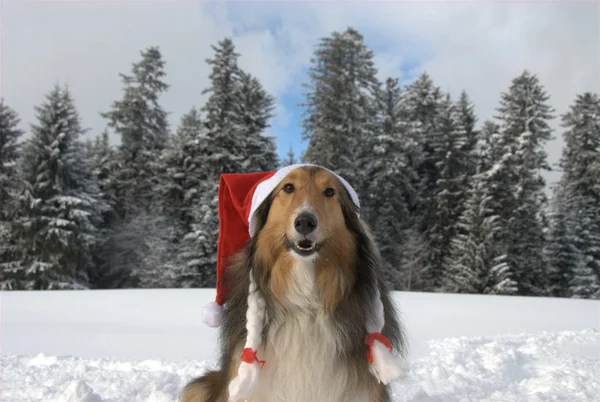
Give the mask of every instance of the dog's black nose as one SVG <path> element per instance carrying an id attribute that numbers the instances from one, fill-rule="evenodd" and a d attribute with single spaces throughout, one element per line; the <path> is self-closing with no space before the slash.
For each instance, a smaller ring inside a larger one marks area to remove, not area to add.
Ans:
<path id="1" fill-rule="evenodd" d="M 300 234 L 307 235 L 314 231 L 317 226 L 317 221 L 316 216 L 308 212 L 304 212 L 299 215 L 295 220 L 294 224 L 296 229 Z"/>

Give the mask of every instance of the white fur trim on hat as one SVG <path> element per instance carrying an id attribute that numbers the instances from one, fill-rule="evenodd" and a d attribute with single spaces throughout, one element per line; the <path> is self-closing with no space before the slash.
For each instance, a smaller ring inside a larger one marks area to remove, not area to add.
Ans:
<path id="1" fill-rule="evenodd" d="M 262 203 L 277 186 L 289 173 L 296 169 L 307 166 L 318 167 L 326 170 L 340 180 L 348 192 L 352 200 L 357 207 L 361 207 L 358 196 L 356 192 L 346 180 L 334 172 L 330 170 L 317 165 L 309 164 L 296 164 L 284 167 L 278 170 L 274 175 L 260 183 L 253 194 L 251 207 L 248 218 L 249 226 L 249 231 L 251 238 L 255 232 L 255 227 L 254 214 L 258 208 Z"/>

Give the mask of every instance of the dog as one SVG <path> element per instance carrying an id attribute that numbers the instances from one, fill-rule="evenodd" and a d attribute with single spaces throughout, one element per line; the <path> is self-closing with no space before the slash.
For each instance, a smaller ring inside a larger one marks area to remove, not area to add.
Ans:
<path id="1" fill-rule="evenodd" d="M 338 176 L 326 169 L 315 166 L 302 166 L 290 171 L 256 209 L 255 234 L 233 258 L 223 280 L 228 285 L 228 300 L 225 306 L 226 318 L 221 329 L 219 370 L 208 372 L 188 383 L 179 395 L 182 402 L 230 402 L 228 386 L 236 377 L 248 337 L 247 322 L 250 297 L 253 289 L 261 295 L 265 311 L 260 333 L 260 344 L 255 355 L 265 360 L 251 396 L 242 400 L 266 402 L 284 401 L 289 402 L 390 402 L 390 385 L 379 381 L 368 361 L 369 350 L 365 340 L 368 334 L 365 324 L 372 320 L 373 305 L 380 302 L 385 322 L 381 333 L 401 356 L 405 356 L 407 347 L 400 315 L 383 280 L 381 259 L 369 228 L 359 215 L 359 209 Z"/>

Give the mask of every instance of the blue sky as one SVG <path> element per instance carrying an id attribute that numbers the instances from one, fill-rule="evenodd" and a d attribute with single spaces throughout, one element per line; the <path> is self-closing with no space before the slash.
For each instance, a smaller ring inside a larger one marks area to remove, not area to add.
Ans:
<path id="1" fill-rule="evenodd" d="M 240 54 L 240 66 L 258 78 L 277 101 L 277 115 L 269 132 L 277 138 L 280 155 L 285 155 L 291 144 L 298 155 L 307 145 L 300 140 L 301 93 L 300 84 L 305 81 L 310 57 L 320 38 L 352 26 L 362 33 L 368 46 L 374 50 L 380 79 L 394 75 L 406 84 L 422 71 L 427 71 L 438 85 L 456 98 L 464 88 L 472 98 L 481 121 L 492 116 L 502 91 L 507 89 L 511 80 L 526 68 L 537 74 L 549 93 L 557 114 L 564 113 L 577 94 L 583 91 L 600 91 L 600 5 L 596 2 L 416 2 L 412 1 L 370 2 L 355 0 L 319 2 L 295 1 L 144 1 L 91 1 L 45 2 L 2 0 L 0 4 L 1 54 L 0 91 L 7 104 L 16 109 L 26 130 L 34 118 L 34 108 L 56 82 L 69 84 L 84 122 L 92 134 L 101 133 L 106 123 L 100 116 L 121 94 L 120 73 L 129 73 L 132 63 L 139 59 L 139 51 L 149 46 L 159 46 L 166 61 L 167 78 L 170 88 L 160 101 L 171 114 L 171 122 L 175 129 L 183 115 L 193 106 L 200 107 L 206 100 L 201 91 L 208 86 L 209 67 L 204 60 L 213 54 L 211 46 L 226 36 L 232 37 Z M 547 145 L 550 163 L 558 161 L 562 145 L 559 121 L 554 120 L 555 140 Z"/>

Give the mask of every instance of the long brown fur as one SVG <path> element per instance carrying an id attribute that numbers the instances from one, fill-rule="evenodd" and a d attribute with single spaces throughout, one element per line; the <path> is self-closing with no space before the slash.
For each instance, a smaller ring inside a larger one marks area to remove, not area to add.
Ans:
<path id="1" fill-rule="evenodd" d="M 226 271 L 225 281 L 229 287 L 225 309 L 227 317 L 221 331 L 220 344 L 221 354 L 219 371 L 207 373 L 189 383 L 182 391 L 180 401 L 185 402 L 227 402 L 228 383 L 236 376 L 241 354 L 246 338 L 246 315 L 250 272 L 267 304 L 263 335 L 263 345 L 269 334 L 270 328 L 276 317 L 285 317 L 292 305 L 285 301 L 295 260 L 287 250 L 284 241 L 286 233 L 292 225 L 294 211 L 307 199 L 319 215 L 319 227 L 323 227 L 325 240 L 315 263 L 315 280 L 322 311 L 330 319 L 343 346 L 338 357 L 353 378 L 348 383 L 369 391 L 372 402 L 390 402 L 389 387 L 379 383 L 369 371 L 366 355 L 367 348 L 364 342 L 366 331 L 364 324 L 371 311 L 378 286 L 384 308 L 385 326 L 382 332 L 401 355 L 407 354 L 403 331 L 398 314 L 382 278 L 380 257 L 368 228 L 357 215 L 357 209 L 342 184 L 327 171 L 314 167 L 303 167 L 293 171 L 256 211 L 258 231 L 243 250 L 237 254 Z M 328 187 L 335 188 L 335 197 L 324 197 L 323 190 Z M 282 189 L 288 183 L 293 183 L 296 189 L 291 195 Z"/>

